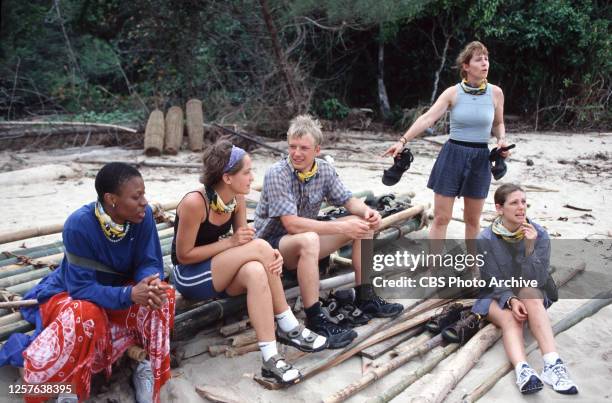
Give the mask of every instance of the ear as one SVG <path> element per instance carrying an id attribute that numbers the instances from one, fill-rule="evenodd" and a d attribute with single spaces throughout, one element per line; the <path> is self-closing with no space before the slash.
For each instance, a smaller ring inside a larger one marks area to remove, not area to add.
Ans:
<path id="1" fill-rule="evenodd" d="M 231 176 L 229 174 L 225 173 L 222 175 L 222 179 L 225 184 L 230 185 L 231 185 Z"/>
<path id="2" fill-rule="evenodd" d="M 319 156 L 320 155 L 321 147 L 322 146 L 318 145 L 315 148 L 315 156 Z"/>
<path id="3" fill-rule="evenodd" d="M 116 195 L 115 195 L 111 193 L 105 193 L 103 197 L 103 199 L 106 205 L 109 206 L 113 206 L 113 208 L 116 204 Z"/>
<path id="4" fill-rule="evenodd" d="M 498 215 L 503 215 L 503 206 L 499 204 L 495 204 L 496 212 L 497 210 Z"/>

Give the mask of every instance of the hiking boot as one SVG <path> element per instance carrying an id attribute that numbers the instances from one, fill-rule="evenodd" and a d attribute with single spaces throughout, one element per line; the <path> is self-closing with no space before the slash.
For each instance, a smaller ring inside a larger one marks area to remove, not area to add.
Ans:
<path id="1" fill-rule="evenodd" d="M 551 385 L 556 392 L 563 394 L 578 394 L 578 389 L 574 382 L 569 378 L 569 374 L 567 368 L 561 359 L 559 357 L 553 365 L 545 365 L 541 374 L 541 378 L 546 384 Z"/>
<path id="2" fill-rule="evenodd" d="M 456 322 L 460 319 L 461 311 L 464 306 L 458 303 L 454 303 L 445 306 L 440 313 L 430 319 L 425 326 L 427 330 L 435 334 L 440 333 L 450 325 Z"/>
<path id="3" fill-rule="evenodd" d="M 267 360 L 262 362 L 262 366 L 261 373 L 263 377 L 275 379 L 278 382 L 285 385 L 289 385 L 297 383 L 302 379 L 302 375 L 298 369 L 292 367 L 292 365 L 287 363 L 281 355 L 276 354 Z"/>
<path id="4" fill-rule="evenodd" d="M 132 380 L 135 392 L 135 399 L 137 403 L 153 403 L 153 393 L 154 379 L 150 361 L 146 360 L 142 360 L 138 365 L 134 371 L 132 376 Z"/>
<path id="5" fill-rule="evenodd" d="M 331 321 L 342 326 L 355 327 L 361 326 L 367 324 L 371 318 L 357 307 L 354 305 L 354 293 L 353 289 L 348 289 L 344 290 L 338 290 L 330 294 L 329 298 L 325 301 L 321 301 L 322 306 L 322 310 Z"/>
<path id="6" fill-rule="evenodd" d="M 318 315 L 306 319 L 306 323 L 307 327 L 318 334 L 327 338 L 329 349 L 337 349 L 345 347 L 349 344 L 357 337 L 357 333 L 353 330 L 345 328 L 329 320 L 325 313 L 321 311 Z"/>
<path id="7" fill-rule="evenodd" d="M 363 284 L 356 287 L 356 300 L 355 305 L 364 312 L 369 315 L 380 318 L 394 317 L 400 314 L 404 308 L 402 304 L 396 303 L 389 303 L 377 295 L 376 294 L 372 285 L 370 284 Z"/>
<path id="8" fill-rule="evenodd" d="M 537 374 L 527 363 L 523 363 L 518 376 L 516 383 L 519 389 L 522 394 L 529 394 L 534 393 L 539 391 L 543 388 L 543 384 Z"/>
<path id="9" fill-rule="evenodd" d="M 460 318 L 457 322 L 446 327 L 442 332 L 442 336 L 447 342 L 464 344 L 468 341 L 480 330 L 481 320 L 480 316 L 467 310 L 465 310 L 460 312 Z"/>

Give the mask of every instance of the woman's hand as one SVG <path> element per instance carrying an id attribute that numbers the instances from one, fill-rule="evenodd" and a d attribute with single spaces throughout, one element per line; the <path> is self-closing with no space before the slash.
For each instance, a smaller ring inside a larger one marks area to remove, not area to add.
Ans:
<path id="1" fill-rule="evenodd" d="M 507 147 L 508 145 L 505 137 L 502 137 L 498 139 L 497 144 L 497 148 L 500 149 L 504 147 Z M 502 151 L 500 154 L 501 157 L 505 159 L 511 155 L 511 151 L 509 150 L 505 151 Z"/>
<path id="2" fill-rule="evenodd" d="M 530 256 L 533 252 L 535 247 L 535 243 L 538 236 L 537 231 L 533 225 L 527 222 L 521 223 L 521 228 L 524 235 L 525 245 L 525 252 L 526 256 Z"/>
<path id="3" fill-rule="evenodd" d="M 136 304 L 147 306 L 152 309 L 159 309 L 167 299 L 167 296 L 165 291 L 171 287 L 170 285 L 162 283 L 159 277 L 159 272 L 142 279 L 139 283 L 132 287 L 131 300 Z"/>
<path id="4" fill-rule="evenodd" d="M 391 155 L 394 158 L 402 151 L 406 143 L 405 143 L 401 141 L 397 141 L 397 142 L 387 149 L 383 155 L 382 154 L 383 157 Z"/>
<path id="5" fill-rule="evenodd" d="M 272 274 L 274 274 L 279 276 L 282 272 L 283 264 L 283 258 L 281 254 L 278 249 L 273 249 L 274 255 L 274 260 L 265 268 Z"/>
<path id="6" fill-rule="evenodd" d="M 514 317 L 517 321 L 522 322 L 526 320 L 528 316 L 527 310 L 524 304 L 524 303 L 517 298 L 512 298 L 509 303 Z"/>
<path id="7" fill-rule="evenodd" d="M 233 247 L 240 246 L 245 244 L 249 242 L 253 239 L 255 234 L 255 230 L 251 227 L 247 226 L 240 226 L 233 234 L 230 239 Z"/>

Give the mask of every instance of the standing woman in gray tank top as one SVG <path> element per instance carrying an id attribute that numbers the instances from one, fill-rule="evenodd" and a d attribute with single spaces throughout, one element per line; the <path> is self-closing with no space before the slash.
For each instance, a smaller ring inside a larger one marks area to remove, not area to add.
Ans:
<path id="1" fill-rule="evenodd" d="M 394 157 L 402 151 L 406 143 L 430 127 L 450 109 L 450 138 L 441 149 L 429 178 L 428 187 L 434 191 L 434 217 L 429 235 L 429 239 L 444 239 L 451 218 L 455 197 L 464 197 L 465 239 L 475 239 L 480 231 L 480 218 L 491 180 L 488 144 L 491 133 L 496 137 L 498 147 L 506 146 L 503 112 L 504 97 L 501 88 L 486 82 L 489 69 L 488 51 L 482 43 L 475 41 L 468 44 L 459 55 L 457 59 L 457 65 L 463 81 L 446 89 L 428 111 L 417 119 L 400 140 L 386 150 L 385 156 L 390 155 Z M 502 152 L 502 157 L 506 158 L 510 152 Z"/>

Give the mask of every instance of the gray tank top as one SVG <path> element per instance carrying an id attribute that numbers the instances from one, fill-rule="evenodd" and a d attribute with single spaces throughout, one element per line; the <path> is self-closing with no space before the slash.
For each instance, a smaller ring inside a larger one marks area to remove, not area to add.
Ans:
<path id="1" fill-rule="evenodd" d="M 450 139 L 467 142 L 488 143 L 491 133 L 495 110 L 492 93 L 492 86 L 488 83 L 485 94 L 479 95 L 471 95 L 463 91 L 460 84 L 456 84 L 457 92 L 455 104 L 450 111 Z"/>

